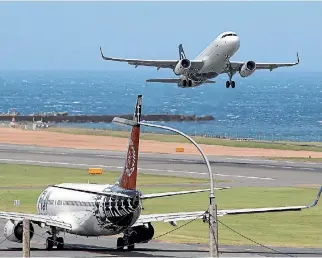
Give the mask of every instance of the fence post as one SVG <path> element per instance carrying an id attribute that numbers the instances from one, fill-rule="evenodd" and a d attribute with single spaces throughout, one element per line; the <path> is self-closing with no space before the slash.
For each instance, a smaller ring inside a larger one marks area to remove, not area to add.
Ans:
<path id="1" fill-rule="evenodd" d="M 23 257 L 25 258 L 29 258 L 30 256 L 30 221 L 28 219 L 24 218 L 23 223 Z"/>

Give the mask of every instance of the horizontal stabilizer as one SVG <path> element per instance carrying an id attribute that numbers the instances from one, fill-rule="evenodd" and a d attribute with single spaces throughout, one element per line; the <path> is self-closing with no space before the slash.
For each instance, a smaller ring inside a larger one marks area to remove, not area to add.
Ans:
<path id="1" fill-rule="evenodd" d="M 182 191 L 174 192 L 170 192 L 158 193 L 146 194 L 141 196 L 141 199 L 148 199 L 164 197 L 179 195 L 187 194 L 198 193 L 203 192 L 210 191 L 210 189 L 202 189 L 198 190 Z M 223 187 L 219 188 L 215 188 L 215 190 L 219 190 L 230 189 L 230 187 Z"/>
<path id="2" fill-rule="evenodd" d="M 109 197 L 120 197 L 129 198 L 130 196 L 124 194 L 113 192 L 109 192 L 93 191 L 85 189 L 80 189 L 71 187 L 67 187 L 56 185 L 50 185 L 50 187 L 53 187 L 68 190 L 78 192 L 87 193 L 97 195 L 101 195 Z"/>
<path id="3" fill-rule="evenodd" d="M 148 82 L 152 82 L 167 83 L 179 83 L 181 80 L 178 78 L 164 78 L 162 79 L 149 79 L 145 81 Z M 209 80 L 205 81 L 202 83 L 215 83 L 215 81 Z"/>
<path id="4" fill-rule="evenodd" d="M 180 79 L 172 78 L 166 78 L 162 79 L 149 79 L 145 81 L 148 82 L 154 82 L 169 83 L 179 83 L 180 81 Z"/>

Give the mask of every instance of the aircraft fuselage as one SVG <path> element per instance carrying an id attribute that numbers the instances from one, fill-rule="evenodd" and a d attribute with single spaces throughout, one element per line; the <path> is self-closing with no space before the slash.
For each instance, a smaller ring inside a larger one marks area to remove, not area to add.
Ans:
<path id="1" fill-rule="evenodd" d="M 214 78 L 220 74 L 224 69 L 226 67 L 229 60 L 238 50 L 240 46 L 240 40 L 238 36 L 233 32 L 226 32 L 221 34 L 203 51 L 194 59 L 197 60 L 202 60 L 204 63 L 203 67 L 197 72 L 191 72 L 187 74 L 179 76 L 182 80 L 192 79 L 194 86 L 199 85 L 209 78 Z M 229 36 L 222 37 L 227 34 Z"/>
<path id="2" fill-rule="evenodd" d="M 133 190 L 124 190 L 111 185 L 87 184 L 62 184 L 58 186 L 64 186 L 93 191 L 124 193 L 133 196 L 133 198 L 117 197 L 110 197 L 82 192 L 75 194 L 70 190 L 51 187 L 46 188 L 40 195 L 37 202 L 37 214 L 44 215 L 57 216 L 65 221 L 69 222 L 72 226 L 72 230 L 67 233 L 87 236 L 112 235 L 123 232 L 127 228 L 132 226 L 140 216 L 142 207 L 140 198 L 137 198 L 140 192 Z"/>

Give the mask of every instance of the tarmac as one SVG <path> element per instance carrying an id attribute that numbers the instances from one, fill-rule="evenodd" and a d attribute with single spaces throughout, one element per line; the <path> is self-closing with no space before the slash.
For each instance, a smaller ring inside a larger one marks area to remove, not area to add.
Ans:
<path id="1" fill-rule="evenodd" d="M 221 182 L 215 186 L 319 186 L 322 182 L 322 163 L 268 160 L 253 158 L 237 158 L 210 156 L 209 159 L 215 178 L 219 180 L 231 180 L 227 182 Z M 49 252 L 45 250 L 45 241 L 46 235 L 44 230 L 36 227 L 37 231 L 31 243 L 31 257 L 103 257 L 107 256 L 130 257 L 209 257 L 207 245 L 166 243 L 153 240 L 146 244 L 139 244 L 134 252 L 119 252 L 115 251 L 116 237 L 87 238 L 65 234 L 66 250 L 61 251 L 55 250 Z M 0 163 L 30 164 L 47 166 L 81 168 L 102 167 L 107 170 L 121 171 L 124 164 L 125 152 L 119 152 L 72 149 L 0 144 Z M 188 177 L 209 178 L 208 171 L 201 157 L 182 154 L 177 155 L 140 153 L 139 162 L 139 172 L 142 173 Z M 259 246 L 219 246 L 220 256 L 229 257 L 237 257 L 264 256 L 268 257 L 287 256 L 295 257 L 308 256 L 315 256 L 322 257 L 322 249 L 302 248 L 284 248 L 276 247 L 272 248 L 284 254 Z M 22 255 L 21 244 L 5 241 L 1 233 L 0 240 L 0 257 L 16 257 Z M 0 221 L 0 230 L 4 227 L 5 221 Z"/>
<path id="2" fill-rule="evenodd" d="M 314 186 L 319 186 L 322 182 L 322 163 L 272 160 L 267 160 L 256 158 L 243 158 L 211 156 L 207 158 L 209 159 L 215 179 L 230 181 L 218 183 L 217 186 Z M 96 150 L 83 150 L 75 149 L 16 145 L 0 144 L 0 163 L 8 163 L 38 165 L 49 166 L 79 168 L 101 167 L 105 170 L 116 171 L 120 171 L 124 168 L 125 152 L 106 151 Z M 139 173 L 159 175 L 169 175 L 183 177 L 210 178 L 207 168 L 201 156 L 178 154 L 176 155 L 164 154 L 139 153 Z"/>
<path id="3" fill-rule="evenodd" d="M 209 249 L 207 245 L 195 244 L 180 244 L 166 243 L 154 240 L 145 244 L 138 244 L 133 252 L 125 251 L 117 251 L 115 247 L 117 236 L 109 237 L 89 238 L 67 234 L 63 236 L 65 241 L 65 250 L 61 250 L 54 249 L 50 251 L 45 251 L 45 245 L 46 237 L 45 230 L 35 226 L 36 233 L 31 241 L 31 248 L 30 257 L 181 257 L 185 258 L 190 257 L 209 257 Z M 275 247 L 271 250 L 263 247 L 255 246 L 234 246 L 220 245 L 219 250 L 219 256 L 224 257 L 286 257 L 322 257 L 322 249 L 304 248 L 287 248 Z M 21 243 L 17 243 L 6 241 L 2 235 L 0 238 L 0 257 L 22 257 L 22 250 Z M 5 221 L 0 221 L 0 228 L 4 227 Z"/>

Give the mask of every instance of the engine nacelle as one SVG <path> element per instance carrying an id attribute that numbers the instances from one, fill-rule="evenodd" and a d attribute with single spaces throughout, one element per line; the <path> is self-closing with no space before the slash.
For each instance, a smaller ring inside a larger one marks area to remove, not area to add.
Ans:
<path id="1" fill-rule="evenodd" d="M 17 242 L 21 243 L 23 238 L 23 223 L 22 221 L 15 224 L 10 220 L 5 224 L 4 229 L 4 235 L 6 239 L 13 242 Z M 30 240 L 31 240 L 34 234 L 34 228 L 31 222 L 30 225 Z"/>
<path id="2" fill-rule="evenodd" d="M 154 230 L 153 226 L 150 223 L 146 226 L 138 226 L 132 227 L 132 228 L 136 234 L 135 235 L 135 243 L 146 243 L 152 239 L 154 235 Z"/>
<path id="3" fill-rule="evenodd" d="M 191 63 L 189 59 L 184 59 L 180 60 L 177 64 L 174 69 L 174 73 L 177 75 L 181 75 L 185 73 L 186 71 L 190 69 Z"/>
<path id="4" fill-rule="evenodd" d="M 256 69 L 256 63 L 253 61 L 248 61 L 244 63 L 239 72 L 240 76 L 243 77 L 247 77 L 254 73 Z"/>

